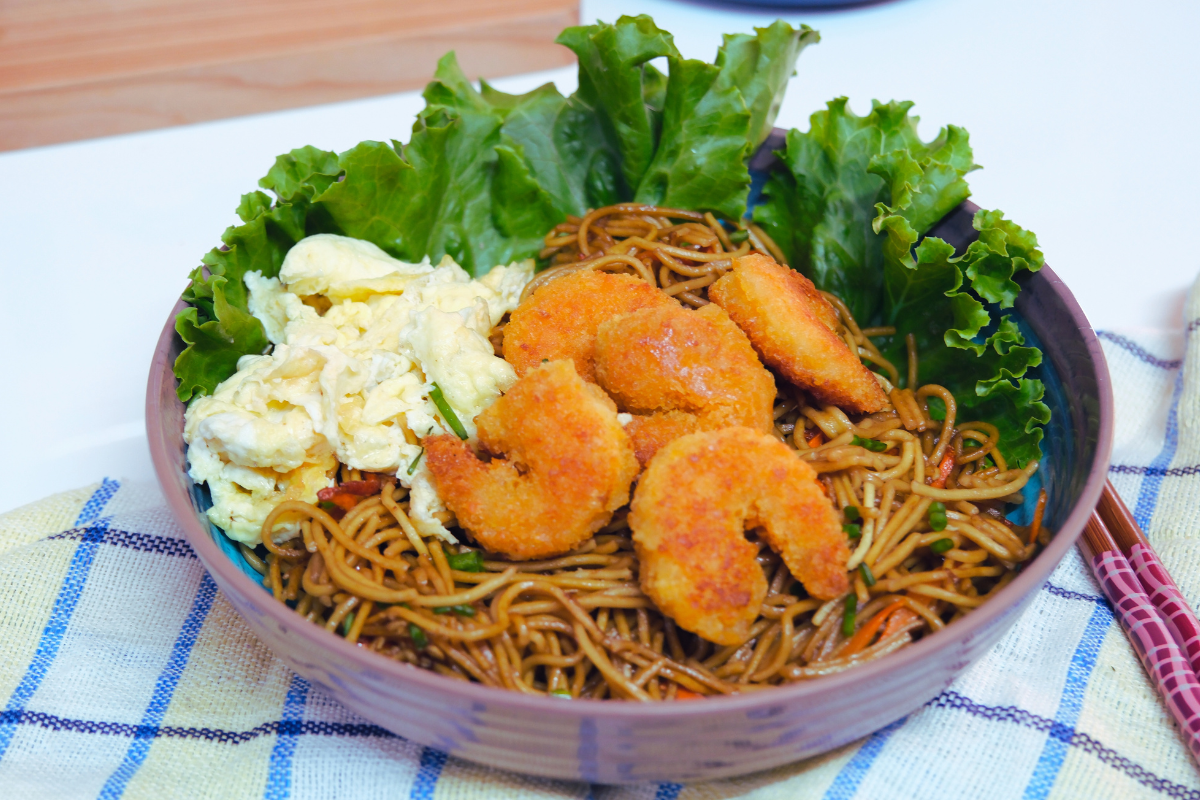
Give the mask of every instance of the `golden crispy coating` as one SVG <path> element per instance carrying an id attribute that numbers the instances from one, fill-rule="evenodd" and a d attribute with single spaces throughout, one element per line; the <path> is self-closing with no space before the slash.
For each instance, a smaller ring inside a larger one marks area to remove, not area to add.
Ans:
<path id="1" fill-rule="evenodd" d="M 643 467 L 647 464 L 657 451 L 675 438 L 698 431 L 697 417 L 693 414 L 681 411 L 664 411 L 646 415 L 633 415 L 633 419 L 625 426 L 626 433 L 630 436 L 635 455 Z"/>
<path id="2" fill-rule="evenodd" d="M 676 302 L 655 287 L 633 276 L 589 270 L 575 273 L 552 281 L 539 288 L 513 311 L 504 330 L 503 350 L 505 358 L 521 377 L 544 360 L 570 359 L 574 361 L 576 372 L 586 381 L 595 382 L 593 359 L 596 331 L 600 324 L 614 316 L 649 307 L 678 306 Z"/>
<path id="3" fill-rule="evenodd" d="M 824 403 L 835 405 L 850 413 L 873 413 L 885 407 L 888 399 L 874 376 L 849 349 L 845 342 L 834 332 L 836 317 L 832 309 L 807 278 L 767 257 L 758 254 L 735 259 L 733 269 L 709 287 L 709 298 L 721 306 L 746 334 L 765 363 Z"/>
<path id="4" fill-rule="evenodd" d="M 628 518 L 639 559 L 641 588 L 676 624 L 722 646 L 744 642 L 768 590 L 766 577 L 756 560 L 757 548 L 746 539 L 745 532 L 753 528 L 781 556 L 791 572 L 815 599 L 834 599 L 850 590 L 846 569 L 849 552 L 838 515 L 818 484 L 813 470 L 777 439 L 741 426 L 710 432 L 699 432 L 676 439 L 658 452 L 639 481 Z"/>
<path id="5" fill-rule="evenodd" d="M 630 485 L 639 470 L 628 437 L 618 422 L 614 403 L 596 386 L 583 382 L 568 359 L 541 364 L 515 383 L 510 390 L 476 418 L 480 445 L 494 458 L 483 462 L 466 443 L 451 435 L 430 436 L 423 442 L 437 492 L 462 525 L 484 548 L 522 561 L 562 554 L 580 545 L 611 520 L 612 512 L 628 502 Z"/>
<path id="6" fill-rule="evenodd" d="M 597 382 L 626 410 L 636 416 L 628 428 L 639 461 L 644 464 L 666 443 L 686 433 L 741 425 L 766 433 L 772 429 L 775 381 L 757 357 L 748 339 L 721 308 L 711 304 L 693 312 L 673 303 L 669 306 L 643 309 L 602 322 L 597 331 L 595 357 Z"/>

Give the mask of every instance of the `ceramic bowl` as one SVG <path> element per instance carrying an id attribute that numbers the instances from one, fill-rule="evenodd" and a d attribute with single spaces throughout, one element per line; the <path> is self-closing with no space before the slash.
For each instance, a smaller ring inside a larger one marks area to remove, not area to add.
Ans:
<path id="1" fill-rule="evenodd" d="M 673 704 L 646 704 L 533 697 L 446 678 L 373 654 L 305 621 L 275 599 L 236 562 L 236 552 L 204 516 L 205 497 L 188 476 L 182 433 L 185 407 L 177 398 L 171 367 L 183 346 L 173 329 L 174 308 L 163 329 L 148 377 L 146 419 L 152 457 L 165 497 L 196 554 L 234 607 L 269 648 L 305 679 L 320 685 L 355 713 L 408 739 L 481 764 L 540 776 L 603 783 L 708 780 L 745 774 L 820 754 L 865 736 L 905 716 L 944 690 L 1010 628 L 1077 538 L 1101 493 L 1109 461 L 1113 427 L 1113 403 L 1108 372 L 1099 342 L 1070 291 L 1048 266 L 1024 277 L 1016 308 L 1025 334 L 1041 347 L 1046 359 L 1038 371 L 1054 416 L 1046 432 L 1041 477 L 1050 497 L 1046 523 L 1057 532 L 1050 545 L 997 596 L 955 624 L 881 660 L 836 675 L 744 695 Z M 968 201 L 949 215 L 931 232 L 962 248 L 975 236 L 970 222 L 976 207 Z M 758 172 L 770 168 L 769 145 L 754 162 Z"/>

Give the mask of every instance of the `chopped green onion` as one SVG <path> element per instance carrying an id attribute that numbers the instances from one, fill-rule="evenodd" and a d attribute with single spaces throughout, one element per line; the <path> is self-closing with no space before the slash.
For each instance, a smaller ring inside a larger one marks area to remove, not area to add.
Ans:
<path id="1" fill-rule="evenodd" d="M 935 531 L 943 531 L 947 526 L 947 522 L 946 509 L 943 503 L 934 501 L 929 507 L 928 517 L 931 529 Z"/>
<path id="2" fill-rule="evenodd" d="M 463 616 L 474 617 L 476 612 L 472 605 L 456 605 L 447 607 L 434 607 L 434 613 L 443 615 L 452 613 Z"/>
<path id="3" fill-rule="evenodd" d="M 945 420 L 946 416 L 946 409 L 945 402 L 939 396 L 931 396 L 927 398 L 927 406 L 929 415 L 931 419 L 939 421 Z"/>
<path id="4" fill-rule="evenodd" d="M 849 522 L 859 522 L 862 518 L 859 508 L 855 506 L 847 506 L 843 511 L 845 519 Z"/>
<path id="5" fill-rule="evenodd" d="M 341 508 L 331 501 L 321 501 L 318 503 L 318 507 L 327 512 L 333 512 L 339 510 Z"/>
<path id="6" fill-rule="evenodd" d="M 729 237 L 730 241 L 734 243 L 739 243 L 745 241 L 748 237 L 748 231 L 741 229 L 730 232 Z"/>
<path id="7" fill-rule="evenodd" d="M 453 431 L 460 439 L 464 440 L 468 439 L 468 435 L 464 427 L 446 400 L 442 391 L 436 382 L 434 382 L 430 391 L 429 396 L 445 420 Z"/>
<path id="8" fill-rule="evenodd" d="M 428 638 L 426 634 L 420 627 L 413 623 L 409 623 L 409 633 L 414 645 L 418 649 L 423 649 L 428 646 Z"/>
<path id="9" fill-rule="evenodd" d="M 424 454 L 425 449 L 422 447 L 416 457 L 412 461 L 409 466 L 407 470 L 407 475 L 412 475 L 416 469 L 420 460 Z"/>
<path id="10" fill-rule="evenodd" d="M 484 569 L 482 557 L 478 551 L 470 550 L 464 553 L 453 554 L 447 555 L 447 561 L 451 569 L 466 572 L 480 572 Z"/>
<path id="11" fill-rule="evenodd" d="M 876 583 L 876 579 L 868 565 L 864 562 L 859 564 L 859 571 L 864 582 L 868 588 L 873 587 Z"/>
<path id="12" fill-rule="evenodd" d="M 845 598 L 844 613 L 842 627 L 842 636 L 849 637 L 855 633 L 857 602 L 857 598 L 855 594 L 851 593 Z"/>
<path id="13" fill-rule="evenodd" d="M 571 692 L 566 690 L 556 690 L 549 693 L 550 697 L 556 697 L 566 699 L 572 699 Z"/>
<path id="14" fill-rule="evenodd" d="M 986 455 L 983 459 L 981 459 L 980 465 L 982 469 L 990 468 L 996 466 L 990 455 Z"/>
<path id="15" fill-rule="evenodd" d="M 348 635 L 352 628 L 355 617 L 355 612 L 350 612 L 344 618 L 342 623 L 344 635 Z"/>
<path id="16" fill-rule="evenodd" d="M 545 363 L 549 363 L 550 359 L 546 358 L 542 358 L 540 363 L 545 364 Z"/>
<path id="17" fill-rule="evenodd" d="M 873 452 L 882 452 L 886 450 L 888 446 L 886 443 L 871 439 L 855 436 L 852 441 L 852 445 L 862 447 Z"/>
<path id="18" fill-rule="evenodd" d="M 942 554 L 953 548 L 954 544 L 950 538 L 945 538 L 934 541 L 930 546 L 930 549 L 937 554 Z"/>
<path id="19" fill-rule="evenodd" d="M 861 525 L 853 523 L 847 523 L 842 526 L 844 532 L 852 539 L 858 539 L 861 535 Z"/>

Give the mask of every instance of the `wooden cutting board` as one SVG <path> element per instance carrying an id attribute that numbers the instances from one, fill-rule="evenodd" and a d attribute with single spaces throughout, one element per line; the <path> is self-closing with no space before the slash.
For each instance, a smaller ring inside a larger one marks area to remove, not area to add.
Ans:
<path id="1" fill-rule="evenodd" d="M 174 0 L 0 0 L 0 151 L 410 90 L 425 85 L 443 53 L 453 49 L 470 77 L 494 77 L 572 64 L 574 55 L 552 41 L 563 28 L 578 21 L 578 0 Z"/>

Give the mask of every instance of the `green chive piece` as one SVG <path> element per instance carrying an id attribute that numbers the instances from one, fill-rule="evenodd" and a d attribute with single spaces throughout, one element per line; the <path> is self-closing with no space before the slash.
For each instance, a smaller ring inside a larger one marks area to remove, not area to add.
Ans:
<path id="1" fill-rule="evenodd" d="M 444 615 L 453 613 L 462 616 L 474 617 L 476 612 L 472 605 L 456 605 L 445 607 L 436 607 L 433 609 L 435 614 L 440 614 Z"/>
<path id="2" fill-rule="evenodd" d="M 854 523 L 847 523 L 842 526 L 844 532 L 852 539 L 858 539 L 861 535 L 861 525 Z"/>
<path id="3" fill-rule="evenodd" d="M 929 415 L 931 419 L 939 421 L 945 420 L 946 416 L 946 407 L 944 402 L 940 397 L 934 396 L 927 397 L 927 406 Z"/>
<path id="4" fill-rule="evenodd" d="M 843 511 L 846 522 L 860 522 L 862 516 L 858 507 L 854 506 L 847 506 Z"/>
<path id="5" fill-rule="evenodd" d="M 424 649 L 428 644 L 428 639 L 426 633 L 418 626 L 413 623 L 409 623 L 409 633 L 414 645 L 418 649 Z"/>
<path id="6" fill-rule="evenodd" d="M 988 455 L 981 459 L 980 465 L 982 469 L 990 468 L 996 466 L 991 456 Z"/>
<path id="7" fill-rule="evenodd" d="M 740 229 L 730 232 L 729 237 L 731 242 L 735 243 L 739 243 L 746 240 L 748 237 L 748 231 Z"/>
<path id="8" fill-rule="evenodd" d="M 554 697 L 565 699 L 572 699 L 571 691 L 563 690 L 556 690 L 549 693 L 549 696 Z"/>
<path id="9" fill-rule="evenodd" d="M 876 579 L 868 565 L 864 562 L 859 564 L 859 572 L 864 582 L 868 588 L 873 587 L 876 583 Z"/>
<path id="10" fill-rule="evenodd" d="M 342 625 L 344 634 L 348 636 L 352 628 L 355 618 L 355 612 L 350 612 L 344 617 Z"/>
<path id="11" fill-rule="evenodd" d="M 856 594 L 850 593 L 845 600 L 844 613 L 842 627 L 842 636 L 849 637 L 855 633 L 856 620 L 857 600 Z"/>
<path id="12" fill-rule="evenodd" d="M 945 538 L 934 541 L 930 546 L 930 549 L 937 554 L 942 554 L 953 548 L 954 544 L 950 538 Z"/>
<path id="13" fill-rule="evenodd" d="M 852 445 L 862 447 L 873 452 L 884 452 L 888 447 L 886 443 L 871 439 L 855 436 L 852 441 Z"/>
<path id="14" fill-rule="evenodd" d="M 468 439 L 468 435 L 464 427 L 446 400 L 442 391 L 436 382 L 434 382 L 430 391 L 429 396 L 445 420 L 453 431 L 460 439 L 464 440 Z"/>
<path id="15" fill-rule="evenodd" d="M 339 510 L 339 506 L 331 501 L 321 501 L 318 503 L 318 507 L 327 512 L 331 512 Z"/>
<path id="16" fill-rule="evenodd" d="M 424 456 L 425 449 L 422 447 L 417 455 L 410 464 L 407 470 L 407 474 L 411 476 L 416 469 L 420 460 Z"/>
<path id="17" fill-rule="evenodd" d="M 940 502 L 934 502 L 929 506 L 928 517 L 931 529 L 935 531 L 943 531 L 947 526 L 947 522 L 946 509 L 944 504 Z"/>
<path id="18" fill-rule="evenodd" d="M 484 569 L 482 557 L 479 551 L 469 550 L 468 552 L 448 555 L 447 559 L 450 569 L 467 572 L 480 572 Z"/>

